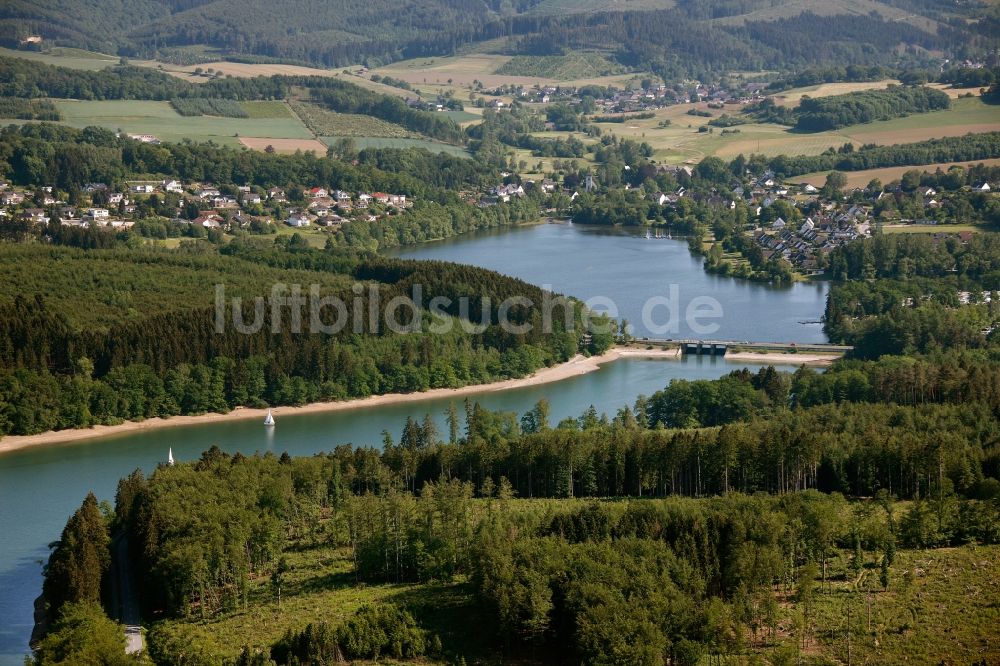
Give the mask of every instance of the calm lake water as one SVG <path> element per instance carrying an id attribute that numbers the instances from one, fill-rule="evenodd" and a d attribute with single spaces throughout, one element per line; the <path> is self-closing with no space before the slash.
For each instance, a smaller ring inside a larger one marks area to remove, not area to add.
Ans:
<path id="1" fill-rule="evenodd" d="M 702 260 L 691 255 L 684 240 L 648 239 L 637 232 L 601 227 L 586 227 L 564 223 L 552 223 L 506 230 L 490 231 L 394 250 L 396 256 L 457 262 L 485 267 L 584 300 L 599 297 L 610 299 L 617 307 L 619 315 L 631 322 L 638 337 L 689 338 L 809 343 L 827 342 L 819 320 L 825 308 L 827 285 L 823 283 L 801 283 L 780 287 L 708 274 L 702 269 Z M 684 316 L 689 307 L 700 308 L 699 301 L 707 297 L 716 300 L 722 312 L 719 318 L 701 318 L 700 324 L 718 324 L 718 331 L 703 333 L 692 329 Z M 652 324 L 668 327 L 671 309 L 677 313 L 678 325 L 663 333 L 643 324 L 643 307 L 657 299 L 664 304 L 652 309 Z"/>
<path id="2" fill-rule="evenodd" d="M 276 409 L 277 427 L 268 430 L 255 421 L 178 427 L 16 452 L 0 456 L 0 666 L 22 666 L 32 625 L 32 604 L 41 587 L 41 564 L 48 556 L 47 544 L 57 539 L 68 517 L 91 489 L 101 499 L 113 500 L 117 480 L 138 467 L 150 473 L 172 447 L 176 460 L 191 460 L 214 443 L 229 452 L 284 451 L 300 456 L 333 449 L 337 444 L 378 445 L 384 428 L 398 435 L 407 416 L 435 415 L 442 433 L 449 398 L 339 412 L 282 417 Z M 717 338 L 809 342 L 825 340 L 819 326 L 799 323 L 820 318 L 825 300 L 825 286 L 800 284 L 784 290 L 705 275 L 698 260 L 691 258 L 683 241 L 648 240 L 622 234 L 595 231 L 567 225 L 544 225 L 502 233 L 481 235 L 451 242 L 425 245 L 399 254 L 411 257 L 442 259 L 486 266 L 585 299 L 598 294 L 613 298 L 626 318 L 638 323 L 643 301 L 652 296 L 669 294 L 669 284 L 678 284 L 683 304 L 700 295 L 714 296 L 724 309 Z M 703 357 L 680 360 L 623 359 L 604 366 L 597 372 L 551 384 L 473 396 L 489 409 L 526 412 L 543 396 L 551 401 L 553 421 L 582 413 L 591 404 L 610 415 L 642 394 L 651 394 L 675 378 L 714 378 L 748 365 Z M 683 337 L 691 334 L 682 330 L 666 337 Z"/>

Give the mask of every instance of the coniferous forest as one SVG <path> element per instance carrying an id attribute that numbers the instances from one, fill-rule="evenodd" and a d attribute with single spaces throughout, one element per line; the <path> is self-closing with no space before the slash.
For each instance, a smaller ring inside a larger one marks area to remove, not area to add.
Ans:
<path id="1" fill-rule="evenodd" d="M 39 666 L 330 666 L 334 664 L 652 666 L 1000 663 L 1000 165 L 1000 133 L 989 115 L 1000 97 L 1000 10 L 993 2 L 754 0 L 467 0 L 376 1 L 143 0 L 6 0 L 0 11 L 0 193 L 0 474 L 38 474 L 37 487 L 5 495 L 22 510 L 0 509 L 0 520 L 42 524 L 30 537 L 0 534 L 0 582 L 36 576 L 35 623 L 25 664 Z M 806 326 L 840 349 L 800 342 L 725 343 L 753 364 L 662 375 L 638 399 L 594 396 L 607 410 L 556 407 L 556 388 L 531 386 L 527 412 L 493 411 L 470 397 L 386 419 L 378 404 L 358 418 L 380 419 L 371 442 L 333 428 L 298 448 L 271 438 L 266 450 L 239 436 L 184 448 L 168 429 L 156 464 L 145 449 L 91 487 L 65 486 L 56 523 L 41 514 L 56 494 L 40 471 L 54 459 L 91 484 L 86 448 L 26 450 L 84 429 L 173 417 L 346 400 L 508 382 L 566 362 L 570 373 L 618 356 L 666 355 L 679 341 L 636 339 L 628 327 L 563 298 L 507 274 L 475 266 L 391 257 L 394 248 L 541 222 L 588 226 L 594 243 L 635 242 L 621 267 L 599 259 L 583 270 L 659 282 L 672 266 L 649 263 L 666 239 L 686 243 L 699 279 L 755 281 L 744 297 L 799 298 L 825 280 Z M 28 644 L 27 631 L 2 627 L 0 662 Z M 0 619 L 21 602 L 0 583 Z M 172 125 L 205 127 L 204 143 Z"/>

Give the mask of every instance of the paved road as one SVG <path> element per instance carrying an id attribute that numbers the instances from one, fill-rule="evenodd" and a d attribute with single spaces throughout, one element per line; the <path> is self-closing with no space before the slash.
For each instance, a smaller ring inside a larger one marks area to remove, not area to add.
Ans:
<path id="1" fill-rule="evenodd" d="M 126 537 L 122 536 L 118 539 L 116 547 L 116 575 L 112 585 L 116 591 L 116 601 L 120 621 L 124 624 L 127 643 L 126 652 L 130 654 L 141 652 L 144 648 L 143 639 L 141 631 L 138 602 L 134 580 L 129 564 L 128 542 Z"/>

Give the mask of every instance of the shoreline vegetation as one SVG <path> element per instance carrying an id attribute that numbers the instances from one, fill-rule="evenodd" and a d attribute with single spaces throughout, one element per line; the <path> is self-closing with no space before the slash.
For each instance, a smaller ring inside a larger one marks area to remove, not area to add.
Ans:
<path id="1" fill-rule="evenodd" d="M 521 388 L 551 383 L 597 371 L 600 366 L 624 358 L 681 359 L 681 349 L 647 349 L 632 345 L 615 347 L 602 354 L 594 356 L 577 355 L 565 363 L 541 369 L 526 377 L 454 388 L 443 388 L 411 393 L 392 393 L 338 401 L 312 403 L 300 406 L 271 407 L 271 411 L 278 417 L 301 414 L 342 411 L 352 409 L 421 401 L 438 398 L 463 396 Z M 249 419 L 263 419 L 269 409 L 239 407 L 227 413 L 213 413 L 150 418 L 142 421 L 128 421 L 113 425 L 98 425 L 90 428 L 49 431 L 32 435 L 11 435 L 0 438 L 0 455 L 32 447 L 70 443 L 139 431 L 181 426 Z M 775 364 L 824 366 L 832 363 L 836 356 L 823 354 L 728 352 L 725 359 L 731 361 Z"/>

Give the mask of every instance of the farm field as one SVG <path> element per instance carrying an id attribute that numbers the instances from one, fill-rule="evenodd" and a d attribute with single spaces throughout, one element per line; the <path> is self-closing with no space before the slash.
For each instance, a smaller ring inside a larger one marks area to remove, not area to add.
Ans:
<path id="1" fill-rule="evenodd" d="M 686 115 L 690 108 L 707 109 L 706 103 L 678 105 L 657 111 L 655 118 L 620 124 L 601 124 L 602 129 L 619 136 L 648 142 L 653 146 L 655 159 L 672 163 L 701 159 L 712 154 L 727 159 L 740 154 L 760 153 L 769 156 L 783 154 L 814 155 L 849 142 L 859 145 L 870 143 L 885 145 L 914 142 L 934 138 L 1000 130 L 1000 109 L 983 103 L 979 98 L 954 99 L 951 109 L 890 120 L 852 126 L 833 131 L 807 134 L 794 133 L 782 126 L 771 124 L 752 124 L 737 126 L 738 133 L 724 135 L 719 127 L 710 133 L 697 130 L 711 118 Z M 723 110 L 709 110 L 714 116 L 738 113 L 740 106 L 728 106 Z M 662 120 L 671 120 L 671 126 L 664 128 L 656 127 Z"/>
<path id="2" fill-rule="evenodd" d="M 474 113 L 467 110 L 459 111 L 443 111 L 438 113 L 444 116 L 450 118 L 461 125 L 482 120 L 482 115 L 480 110 L 476 109 L 480 113 Z"/>
<path id="3" fill-rule="evenodd" d="M 826 97 L 854 92 L 887 88 L 891 84 L 899 84 L 896 79 L 886 79 L 881 81 L 861 82 L 849 82 L 827 83 L 791 89 L 774 95 L 775 103 L 782 106 L 796 106 L 804 95 L 814 98 Z"/>
<path id="4" fill-rule="evenodd" d="M 248 137 L 240 136 L 239 143 L 246 147 L 255 150 L 264 151 L 270 146 L 276 154 L 290 154 L 299 151 L 307 152 L 312 151 L 321 156 L 326 154 L 327 146 L 317 139 L 292 139 L 257 137 Z"/>
<path id="5" fill-rule="evenodd" d="M 543 76 L 561 80 L 569 80 L 618 75 L 625 73 L 625 67 L 610 60 L 604 53 L 592 52 L 573 52 L 564 55 L 552 56 L 516 56 L 497 69 L 495 73 L 507 75 Z"/>
<path id="6" fill-rule="evenodd" d="M 294 101 L 290 103 L 291 108 L 309 130 L 318 136 L 357 137 L 406 138 L 419 138 L 416 134 L 399 125 L 371 116 L 356 114 L 347 114 L 334 112 L 314 104 L 306 102 Z"/>
<path id="7" fill-rule="evenodd" d="M 503 85 L 582 85 L 591 84 L 624 86 L 627 81 L 640 78 L 640 74 L 628 73 L 595 77 L 575 66 L 576 71 L 566 70 L 565 75 L 579 75 L 580 78 L 559 79 L 552 76 L 501 74 L 495 73 L 509 64 L 513 57 L 505 55 L 474 53 L 460 56 L 418 58 L 399 62 L 377 69 L 375 73 L 403 80 L 416 86 L 435 86 L 457 88 L 471 88 L 477 80 L 487 89 Z"/>
<path id="8" fill-rule="evenodd" d="M 938 83 L 931 83 L 927 86 L 946 93 L 950 98 L 955 99 L 965 95 L 979 96 L 981 89 L 977 87 L 969 88 L 955 88 L 948 84 Z"/>
<path id="9" fill-rule="evenodd" d="M 891 224 L 882 226 L 883 233 L 890 234 L 944 233 L 956 233 L 965 232 L 976 233 L 984 230 L 974 225 L 968 224 L 916 225 L 918 224 Z"/>
<path id="10" fill-rule="evenodd" d="M 844 172 L 847 179 L 847 188 L 865 187 L 872 179 L 877 178 L 884 184 L 900 179 L 905 172 L 917 169 L 923 171 L 932 172 L 939 168 L 945 171 L 952 166 L 960 166 L 967 167 L 982 164 L 995 166 L 1000 164 L 1000 159 L 988 159 L 968 162 L 961 162 L 934 164 L 921 166 L 912 166 L 892 167 L 850 172 Z M 825 183 L 826 175 L 830 172 L 818 172 L 797 177 L 795 180 L 805 183 L 821 186 Z"/>
<path id="11" fill-rule="evenodd" d="M 371 75 L 352 72 L 348 74 L 339 73 L 335 75 L 335 78 L 339 78 L 345 81 L 373 91 L 381 94 L 385 94 L 407 99 L 415 96 L 414 92 L 393 86 L 373 81 L 368 77 Z"/>
<path id="12" fill-rule="evenodd" d="M 186 117 L 178 115 L 168 102 L 146 101 L 88 101 L 56 100 L 55 104 L 63 115 L 65 124 L 77 127 L 92 125 L 101 126 L 130 133 L 151 134 L 164 141 L 179 141 L 186 138 L 198 141 L 214 140 L 219 143 L 232 146 L 239 145 L 239 136 L 290 139 L 313 139 L 312 135 L 298 119 L 291 116 L 264 118 L 229 118 L 202 116 Z"/>
<path id="13" fill-rule="evenodd" d="M 185 66 L 153 61 L 136 61 L 135 64 L 158 69 L 178 77 L 195 83 L 209 81 L 208 77 L 196 75 L 195 69 L 207 70 L 211 69 L 226 75 L 246 78 L 250 77 L 278 75 L 301 76 L 336 76 L 337 72 L 332 70 L 285 64 L 262 64 L 240 63 L 225 61 L 217 61 Z"/>
<path id="14" fill-rule="evenodd" d="M 527 85 L 545 85 L 556 82 L 554 78 L 531 76 L 500 75 L 493 73 L 511 60 L 511 56 L 478 53 L 460 56 L 420 58 L 397 62 L 385 67 L 377 69 L 375 73 L 406 81 L 414 85 L 425 84 L 451 85 L 457 87 L 472 87 L 477 80 L 488 88 L 506 84 Z"/>
<path id="15" fill-rule="evenodd" d="M 371 148 L 423 148 L 435 153 L 443 152 L 460 157 L 469 157 L 468 152 L 460 146 L 442 143 L 420 138 L 396 138 L 374 137 L 352 137 L 346 138 L 351 138 L 358 149 Z M 339 139 L 346 137 L 333 136 L 321 136 L 319 140 L 327 145 L 331 145 Z"/>
<path id="16" fill-rule="evenodd" d="M 120 63 L 119 57 L 78 49 L 62 47 L 57 47 L 41 52 L 29 51 L 0 48 L 0 56 L 21 58 L 51 65 L 76 69 L 96 71 Z"/>
<path id="17" fill-rule="evenodd" d="M 246 101 L 240 103 L 251 119 L 276 118 L 295 118 L 293 114 L 286 103 L 282 101 Z"/>
<path id="18" fill-rule="evenodd" d="M 908 117 L 844 128 L 840 132 L 861 143 L 875 142 L 881 144 L 903 143 L 947 136 L 958 136 L 973 132 L 987 132 L 1000 130 L 1000 107 L 984 104 L 980 98 L 964 98 L 953 100 L 951 109 L 922 114 L 915 114 Z"/>

